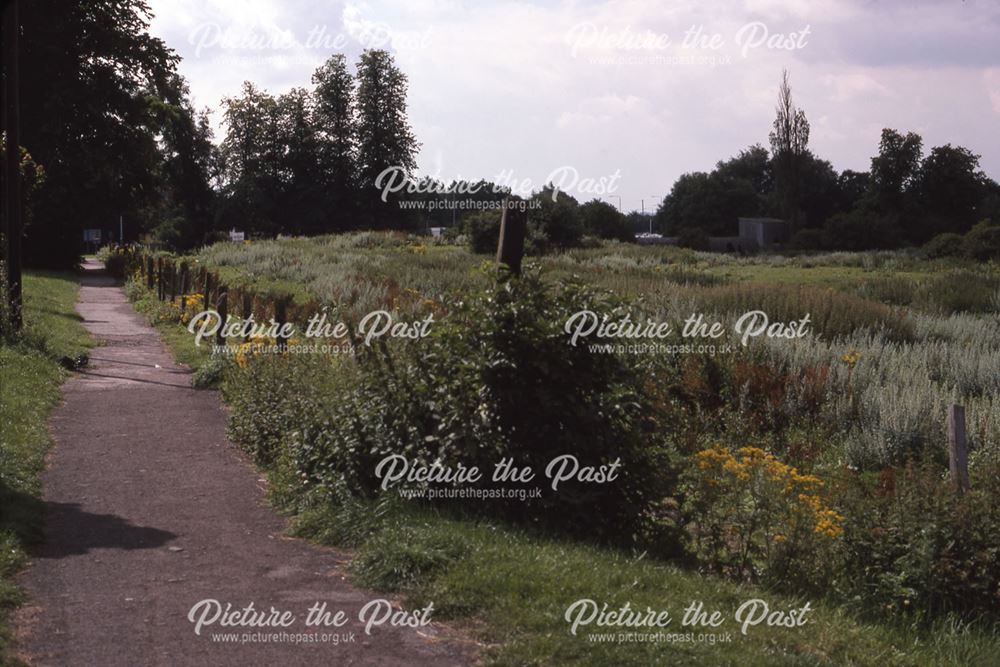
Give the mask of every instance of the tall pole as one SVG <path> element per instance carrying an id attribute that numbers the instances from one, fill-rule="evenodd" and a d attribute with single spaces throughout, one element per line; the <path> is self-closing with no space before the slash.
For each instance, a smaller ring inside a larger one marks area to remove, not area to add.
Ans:
<path id="1" fill-rule="evenodd" d="M 3 122 L 6 144 L 5 176 L 4 183 L 6 254 L 12 326 L 16 330 L 20 330 L 22 322 L 22 278 L 21 245 L 22 230 L 19 123 L 18 39 L 19 35 L 18 10 L 18 0 L 9 0 L 3 12 L 4 107 Z"/>

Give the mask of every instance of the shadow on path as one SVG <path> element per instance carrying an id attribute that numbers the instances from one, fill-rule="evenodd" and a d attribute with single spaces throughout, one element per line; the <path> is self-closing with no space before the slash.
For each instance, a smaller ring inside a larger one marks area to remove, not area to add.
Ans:
<path id="1" fill-rule="evenodd" d="M 50 539 L 38 549 L 35 555 L 39 558 L 54 559 L 87 553 L 95 549 L 108 549 L 129 550 L 159 548 L 178 537 L 175 533 L 147 526 L 137 526 L 116 515 L 92 513 L 81 509 L 78 503 L 45 502 L 44 507 L 47 529 Z"/>

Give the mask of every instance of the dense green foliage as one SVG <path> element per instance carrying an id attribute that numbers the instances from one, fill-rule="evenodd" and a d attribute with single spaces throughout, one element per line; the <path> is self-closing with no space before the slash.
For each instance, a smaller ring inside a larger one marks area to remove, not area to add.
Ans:
<path id="1" fill-rule="evenodd" d="M 75 265 L 82 250 L 82 229 L 95 228 L 118 235 L 118 219 L 122 215 L 128 239 L 139 239 L 140 232 L 157 228 L 177 243 L 200 243 L 211 218 L 212 193 L 208 185 L 213 153 L 207 121 L 190 107 L 185 81 L 176 73 L 177 57 L 162 41 L 148 34 L 149 6 L 142 0 L 70 3 L 43 0 L 21 4 L 21 143 L 47 174 L 32 202 L 23 246 L 28 264 L 62 267 Z"/>

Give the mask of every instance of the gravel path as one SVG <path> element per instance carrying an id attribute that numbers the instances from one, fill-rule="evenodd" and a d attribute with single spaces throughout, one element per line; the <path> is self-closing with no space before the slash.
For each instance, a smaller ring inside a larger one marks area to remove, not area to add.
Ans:
<path id="1" fill-rule="evenodd" d="M 265 503 L 262 479 L 225 436 L 226 415 L 216 393 L 191 389 L 188 372 L 176 364 L 154 330 L 130 308 L 121 289 L 89 263 L 77 307 L 87 329 L 104 345 L 93 349 L 90 366 L 64 383 L 64 403 L 54 411 L 50 426 L 56 444 L 45 475 L 46 542 L 20 579 L 30 597 L 15 623 L 23 657 L 31 665 L 462 665 L 471 662 L 468 645 L 437 624 L 416 628 L 379 625 L 366 634 L 358 619 L 361 608 L 382 596 L 352 587 L 343 576 L 344 554 L 283 536 L 285 524 Z M 257 610 L 291 611 L 296 617 L 293 626 L 260 628 L 205 626 L 197 636 L 187 615 L 195 604 L 207 598 L 240 610 L 252 602 Z M 310 606 L 325 602 L 329 611 L 344 610 L 349 621 L 343 627 L 309 628 L 304 624 Z M 212 639 L 212 634 L 224 632 L 298 635 L 303 641 L 229 643 Z"/>

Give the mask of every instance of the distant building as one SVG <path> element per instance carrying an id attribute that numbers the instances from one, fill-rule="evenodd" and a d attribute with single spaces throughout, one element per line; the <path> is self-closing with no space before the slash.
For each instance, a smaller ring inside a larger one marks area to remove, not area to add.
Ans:
<path id="1" fill-rule="evenodd" d="M 787 242 L 791 235 L 789 223 L 783 220 L 774 218 L 742 218 L 738 218 L 739 226 L 739 238 L 745 250 L 769 249 Z"/>
<path id="2" fill-rule="evenodd" d="M 744 254 L 756 252 L 762 250 L 770 250 L 780 246 L 788 241 L 790 237 L 790 226 L 786 221 L 774 218 L 753 218 L 739 217 L 738 222 L 738 236 L 717 236 L 709 237 L 709 249 L 713 252 L 726 252 Z"/>

